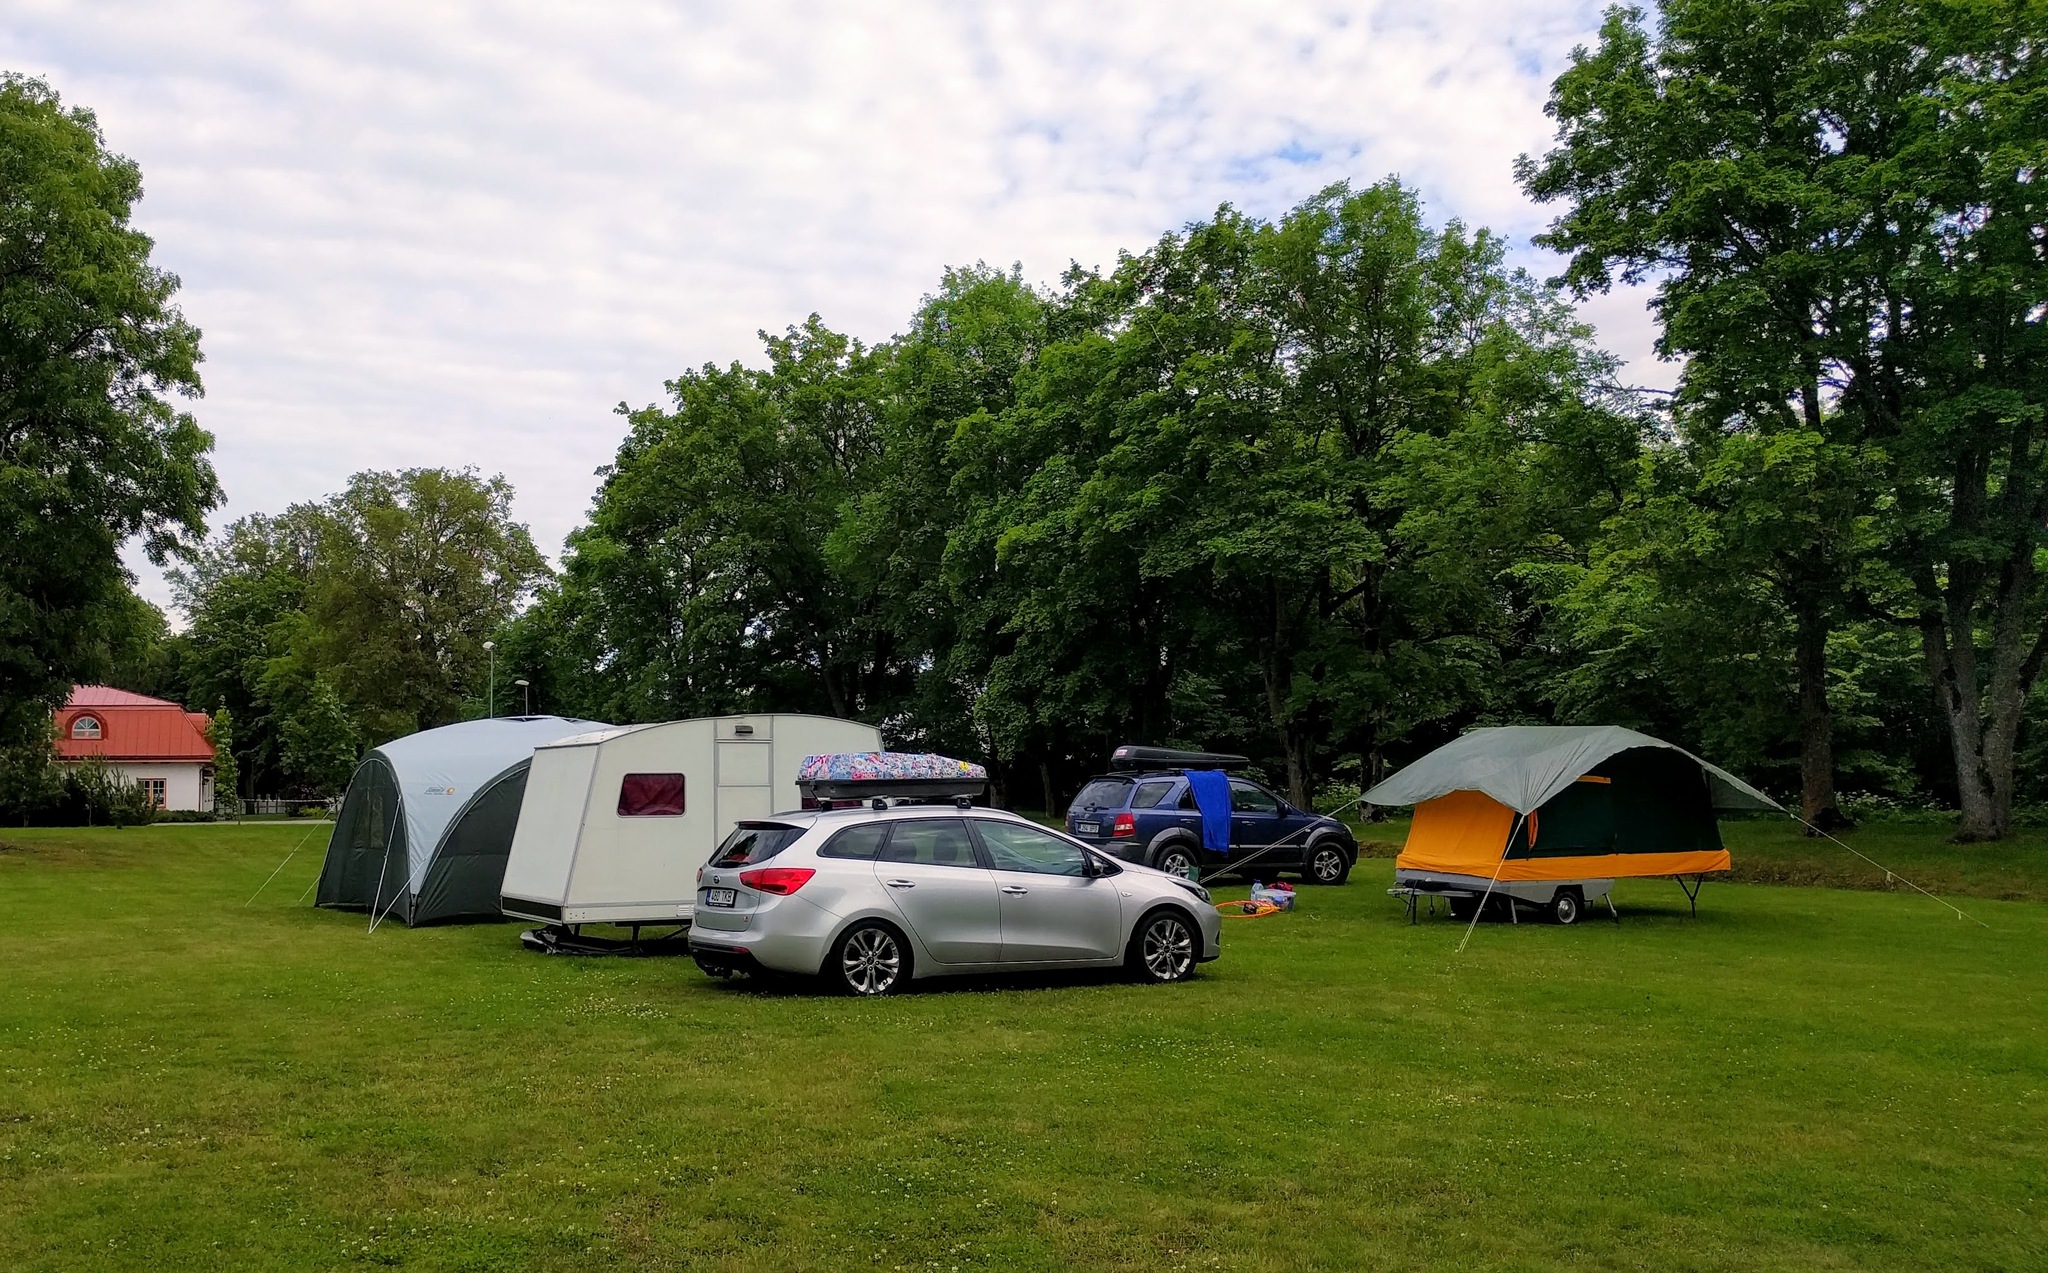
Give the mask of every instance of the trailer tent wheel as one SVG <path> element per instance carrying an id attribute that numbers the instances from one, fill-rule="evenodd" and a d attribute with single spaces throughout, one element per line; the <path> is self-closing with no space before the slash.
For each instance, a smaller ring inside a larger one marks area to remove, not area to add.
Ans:
<path id="1" fill-rule="evenodd" d="M 1576 923 L 1582 915 L 1583 902 L 1577 889 L 1559 889 L 1552 898 L 1550 909 L 1553 920 L 1560 925 L 1571 925 Z"/>

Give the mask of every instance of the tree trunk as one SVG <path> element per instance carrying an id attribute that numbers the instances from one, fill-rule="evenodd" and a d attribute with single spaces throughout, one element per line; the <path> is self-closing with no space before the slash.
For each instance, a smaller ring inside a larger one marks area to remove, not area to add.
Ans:
<path id="1" fill-rule="evenodd" d="M 1795 641 L 1795 661 L 1797 669 L 1801 744 L 1801 819 L 1809 826 L 1808 835 L 1836 829 L 1847 824 L 1838 807 L 1835 789 L 1835 769 L 1832 748 L 1832 712 L 1828 697 L 1826 646 L 1831 627 L 1820 605 L 1809 603 L 1798 606 Z"/>
<path id="2" fill-rule="evenodd" d="M 1043 809 L 1048 817 L 1058 816 L 1060 811 L 1056 808 L 1056 796 L 1049 764 L 1042 756 L 1038 763 L 1038 768 L 1043 796 Z"/>
<path id="3" fill-rule="evenodd" d="M 2025 703 L 2041 664 L 2043 637 L 2025 631 L 2017 621 L 2020 598 L 2007 588 L 1993 627 L 1988 683 L 1980 690 L 1975 625 L 1969 612 L 1957 617 L 1931 611 L 1923 614 L 1920 625 L 1924 658 L 1940 711 L 1948 727 L 1962 815 L 1954 839 L 1963 844 L 2001 839 L 2012 831 L 2013 768 L 2016 739 Z"/>

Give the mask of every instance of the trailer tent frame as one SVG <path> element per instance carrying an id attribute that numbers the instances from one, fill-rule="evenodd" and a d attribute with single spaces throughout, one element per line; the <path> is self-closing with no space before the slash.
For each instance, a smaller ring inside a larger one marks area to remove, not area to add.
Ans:
<path id="1" fill-rule="evenodd" d="M 1434 892 L 1461 897 L 1490 892 L 1535 905 L 1552 905 L 1563 892 L 1586 902 L 1606 895 L 1619 877 L 1693 877 L 1687 899 L 1696 904 L 1698 881 L 1731 867 L 1715 816 L 1721 811 L 1783 810 L 1776 802 L 1725 771 L 1664 741 L 1620 727 L 1522 727 L 1475 730 L 1413 763 L 1364 795 L 1368 803 L 1416 807 L 1409 835 L 1396 862 L 1397 893 Z"/>

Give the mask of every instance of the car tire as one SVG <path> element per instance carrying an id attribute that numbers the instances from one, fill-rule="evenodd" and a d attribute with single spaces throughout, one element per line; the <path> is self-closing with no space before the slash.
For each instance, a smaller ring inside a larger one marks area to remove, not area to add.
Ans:
<path id="1" fill-rule="evenodd" d="M 1310 846 L 1303 867 L 1303 878 L 1306 883 L 1330 886 L 1342 885 L 1346 882 L 1352 861 L 1337 843 L 1327 841 Z"/>
<path id="2" fill-rule="evenodd" d="M 1568 926 L 1576 924 L 1582 916 L 1584 907 L 1583 900 L 1577 889 L 1560 889 L 1554 894 L 1549 907 L 1550 917 L 1556 924 Z"/>
<path id="3" fill-rule="evenodd" d="M 857 997 L 876 997 L 900 992 L 911 981 L 912 959 L 907 940 L 891 925 L 872 920 L 854 924 L 834 943 L 823 970 L 826 980 L 835 990 Z"/>
<path id="4" fill-rule="evenodd" d="M 1158 852 L 1154 864 L 1156 869 L 1183 878 L 1191 878 L 1198 865 L 1196 851 L 1183 844 L 1170 844 Z"/>
<path id="5" fill-rule="evenodd" d="M 1184 912 L 1166 906 L 1145 914 L 1134 929 L 1127 952 L 1126 967 L 1140 981 L 1165 984 L 1186 980 L 1193 975 L 1200 958 L 1200 934 L 1193 921 Z"/>

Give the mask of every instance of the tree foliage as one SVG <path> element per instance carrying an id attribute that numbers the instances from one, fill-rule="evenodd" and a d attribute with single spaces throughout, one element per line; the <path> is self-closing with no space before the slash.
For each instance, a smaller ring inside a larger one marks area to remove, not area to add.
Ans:
<path id="1" fill-rule="evenodd" d="M 74 682 L 104 677 L 135 618 L 120 546 L 138 536 L 151 559 L 161 564 L 205 533 L 204 516 L 221 498 L 207 456 L 212 440 L 173 400 L 199 394 L 199 335 L 173 304 L 179 280 L 150 263 L 151 240 L 129 224 L 142 181 L 134 163 L 108 152 L 91 112 L 69 107 L 42 81 L 0 74 L 0 544 L 0 741 L 34 740 Z"/>

